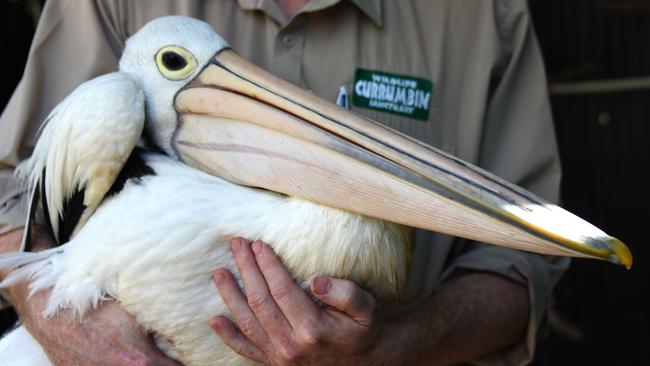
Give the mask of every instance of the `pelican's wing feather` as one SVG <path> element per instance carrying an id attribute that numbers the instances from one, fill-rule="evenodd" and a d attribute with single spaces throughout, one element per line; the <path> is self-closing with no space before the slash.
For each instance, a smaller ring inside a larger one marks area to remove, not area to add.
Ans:
<path id="1" fill-rule="evenodd" d="M 113 184 L 141 136 L 145 119 L 145 96 L 137 82 L 126 73 L 115 72 L 98 77 L 82 84 L 64 99 L 50 114 L 42 127 L 41 134 L 31 157 L 18 166 L 16 174 L 29 188 L 35 200 L 40 198 L 46 223 L 48 219 L 59 245 L 63 243 L 80 228 L 99 205 Z M 34 216 L 32 211 L 35 205 L 31 205 L 30 217 Z"/>

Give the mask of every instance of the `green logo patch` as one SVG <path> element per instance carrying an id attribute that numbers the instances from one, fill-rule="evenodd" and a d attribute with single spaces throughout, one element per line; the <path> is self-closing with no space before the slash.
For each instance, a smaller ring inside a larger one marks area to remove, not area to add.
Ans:
<path id="1" fill-rule="evenodd" d="M 424 121 L 428 120 L 433 85 L 431 81 L 425 79 L 364 69 L 356 69 L 352 103 L 356 106 L 404 116 Z"/>

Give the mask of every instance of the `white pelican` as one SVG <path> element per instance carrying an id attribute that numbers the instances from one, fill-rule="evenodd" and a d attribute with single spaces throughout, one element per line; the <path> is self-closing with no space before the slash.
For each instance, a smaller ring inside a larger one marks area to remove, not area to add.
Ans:
<path id="1" fill-rule="evenodd" d="M 625 245 L 590 224 L 478 168 L 326 102 L 268 74 L 240 59 L 208 24 L 186 17 L 165 17 L 150 22 L 128 40 L 117 72 L 83 83 L 51 112 L 32 156 L 17 169 L 33 189 L 32 214 L 40 210 L 61 246 L 41 252 L 8 254 L 0 260 L 2 266 L 15 268 L 1 286 L 31 279 L 31 291 L 53 287 L 44 316 L 51 316 L 62 308 L 71 308 L 79 317 L 106 298 L 116 298 L 146 328 L 158 335 L 156 341 L 166 353 L 188 365 L 236 365 L 250 363 L 225 347 L 207 324 L 209 318 L 228 311 L 215 293 L 209 273 L 222 266 L 237 273 L 227 242 L 235 235 L 269 242 L 299 283 L 306 284 L 312 276 L 323 274 L 351 279 L 372 292 L 381 301 L 394 297 L 407 275 L 410 246 L 405 226 L 420 227 L 513 248 L 549 254 L 593 257 L 631 266 L 631 256 Z M 16 366 L 22 362 L 15 349 L 7 353 L 7 343 L 25 341 L 39 348 L 22 328 L 7 339 L 0 360 Z M 158 153 L 136 147 L 144 129 Z"/>

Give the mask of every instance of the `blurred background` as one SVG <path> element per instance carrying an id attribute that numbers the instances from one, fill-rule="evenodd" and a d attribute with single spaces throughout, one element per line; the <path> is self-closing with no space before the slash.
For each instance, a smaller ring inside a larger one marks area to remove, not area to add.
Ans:
<path id="1" fill-rule="evenodd" d="M 556 314 L 561 318 L 542 345 L 534 365 L 590 364 L 595 365 L 650 365 L 650 275 L 648 263 L 650 252 L 646 230 L 650 229 L 650 195 L 643 192 L 650 187 L 644 171 L 650 167 L 650 0 L 536 0 L 530 2 L 534 25 L 545 61 L 551 94 L 551 99 L 563 168 L 562 193 L 563 206 L 626 242 L 634 254 L 635 263 L 631 271 L 594 261 L 575 260 L 556 289 Z"/>
<path id="2" fill-rule="evenodd" d="M 551 332 L 539 347 L 533 365 L 650 365 L 650 276 L 648 263 L 650 252 L 645 230 L 650 229 L 650 195 L 646 169 L 650 169 L 650 0 L 529 0 L 530 7 L 536 32 L 546 64 L 556 128 L 563 167 L 562 196 L 563 206 L 627 243 L 634 254 L 635 263 L 631 271 L 602 262 L 576 259 L 556 289 L 556 305 L 549 317 Z M 4 53 L 2 62 L 4 70 L 0 90 L 0 104 L 3 108 L 20 78 L 43 0 L 0 0 L 0 35 Z M 0 330 L 15 319 L 8 310 L 0 314 Z"/>

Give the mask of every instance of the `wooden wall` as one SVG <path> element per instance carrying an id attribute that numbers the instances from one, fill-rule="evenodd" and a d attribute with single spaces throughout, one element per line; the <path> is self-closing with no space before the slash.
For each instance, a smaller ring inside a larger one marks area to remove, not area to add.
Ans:
<path id="1" fill-rule="evenodd" d="M 650 172 L 650 88 L 633 90 L 587 94 L 552 95 L 552 103 L 563 166 L 562 198 L 564 206 L 589 220 L 628 244 L 634 254 L 635 262 L 631 272 L 605 263 L 576 259 L 556 290 L 557 300 L 556 312 L 564 319 L 563 326 L 574 327 L 580 334 L 553 331 L 541 346 L 535 363 L 539 365 L 600 364 L 633 365 L 650 364 L 650 302 L 642 296 L 650 294 L 650 247 L 648 232 L 650 228 L 650 186 L 646 177 Z M 634 1 L 564 0 L 560 1 L 532 1 L 531 10 L 551 83 L 569 83 L 583 81 L 650 77 L 650 1 Z"/>

